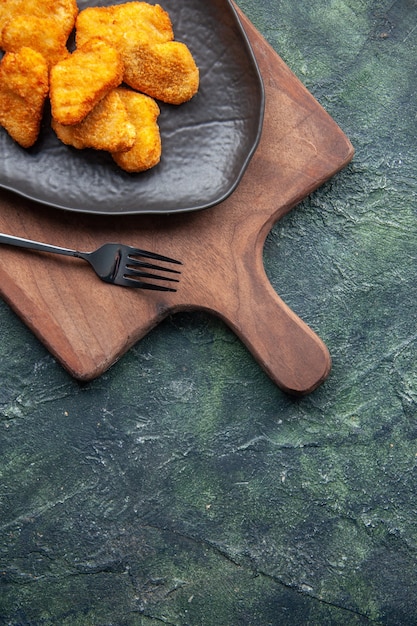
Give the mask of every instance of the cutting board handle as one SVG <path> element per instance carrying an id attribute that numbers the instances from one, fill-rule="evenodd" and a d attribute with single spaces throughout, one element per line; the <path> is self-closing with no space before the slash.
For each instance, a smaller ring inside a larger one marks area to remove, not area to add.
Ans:
<path id="1" fill-rule="evenodd" d="M 262 267 L 255 271 L 246 272 L 244 277 L 241 271 L 239 280 L 232 284 L 227 292 L 227 301 L 222 301 L 217 314 L 232 328 L 261 366 L 280 388 L 292 395 L 304 395 L 311 392 L 328 377 L 331 367 L 331 359 L 328 349 L 322 341 L 283 301 L 273 289 Z"/>

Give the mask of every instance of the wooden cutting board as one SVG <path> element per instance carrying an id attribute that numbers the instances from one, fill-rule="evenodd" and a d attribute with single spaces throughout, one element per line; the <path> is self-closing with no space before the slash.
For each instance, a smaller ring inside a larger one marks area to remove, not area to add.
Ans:
<path id="1" fill-rule="evenodd" d="M 111 286 L 101 282 L 87 264 L 75 259 L 3 247 L 0 252 L 0 292 L 5 300 L 71 375 L 83 382 L 98 377 L 168 314 L 186 310 L 204 310 L 219 316 L 242 340 L 254 357 L 281 389 L 294 394 L 305 394 L 316 388 L 329 374 L 331 361 L 327 348 L 319 338 L 275 293 L 264 271 L 262 256 L 264 241 L 273 224 L 310 193 L 347 164 L 353 156 L 353 148 L 339 127 L 310 94 L 245 16 L 239 13 L 258 60 L 266 91 L 265 121 L 260 144 L 237 190 L 220 205 L 203 211 L 165 216 L 106 217 L 74 214 L 41 206 L 4 191 L 0 191 L 0 231 L 68 247 L 90 250 L 107 241 L 118 241 L 178 258 L 183 262 L 181 283 L 176 293 L 151 292 Z"/>

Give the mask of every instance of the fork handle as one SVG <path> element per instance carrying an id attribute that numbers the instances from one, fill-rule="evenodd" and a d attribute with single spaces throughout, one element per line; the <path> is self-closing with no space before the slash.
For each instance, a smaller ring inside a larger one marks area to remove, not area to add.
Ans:
<path id="1" fill-rule="evenodd" d="M 80 253 L 74 250 L 60 247 L 35 241 L 10 235 L 6 234 L 0 233 L 0 244 L 6 244 L 19 247 L 36 250 L 38 251 L 55 253 L 67 256 L 80 257 Z"/>

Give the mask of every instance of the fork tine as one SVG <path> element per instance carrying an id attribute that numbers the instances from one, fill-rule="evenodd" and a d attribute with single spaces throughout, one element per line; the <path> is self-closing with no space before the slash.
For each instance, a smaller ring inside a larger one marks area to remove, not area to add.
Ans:
<path id="1" fill-rule="evenodd" d="M 126 265 L 133 268 L 136 267 L 141 267 L 147 269 L 151 269 L 163 271 L 173 273 L 179 274 L 182 272 L 180 271 L 169 267 L 165 267 L 154 264 L 144 262 L 134 258 L 131 258 L 129 254 L 127 265 Z M 181 262 L 176 262 L 179 263 Z"/>
<path id="2" fill-rule="evenodd" d="M 179 282 L 179 280 L 175 278 L 171 277 L 167 277 L 157 274 L 147 272 L 143 272 L 138 269 L 131 268 L 127 268 L 129 272 L 125 276 L 134 278 L 135 277 L 142 278 L 146 278 L 171 282 Z"/>
<path id="3" fill-rule="evenodd" d="M 183 265 L 180 261 L 163 255 L 131 247 L 128 252 L 125 267 L 126 272 L 123 277 L 124 281 L 133 286 L 145 289 L 169 292 L 177 292 L 174 287 L 153 283 L 146 280 L 152 281 L 179 282 L 179 280 L 172 277 L 154 273 L 142 270 L 154 270 L 158 272 L 177 274 L 181 274 L 180 271 L 172 268 L 154 264 L 140 259 L 142 258 L 180 265 Z"/>
<path id="4" fill-rule="evenodd" d="M 161 285 L 157 285 L 153 283 L 149 283 L 140 281 L 125 274 L 124 279 L 130 286 L 144 289 L 160 291 L 171 292 L 175 292 L 178 291 L 174 288 Z"/>
<path id="5" fill-rule="evenodd" d="M 155 253 L 136 248 L 131 248 L 128 255 L 129 259 L 133 256 L 141 256 L 146 258 L 150 258 L 150 259 L 163 261 L 168 263 L 172 263 L 182 265 L 181 261 L 165 256 Z"/>

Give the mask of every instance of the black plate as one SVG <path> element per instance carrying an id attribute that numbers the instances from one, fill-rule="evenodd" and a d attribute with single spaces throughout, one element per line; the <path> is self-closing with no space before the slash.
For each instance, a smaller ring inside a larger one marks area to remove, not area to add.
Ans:
<path id="1" fill-rule="evenodd" d="M 45 119 L 39 139 L 33 148 L 25 151 L 13 141 L 4 130 L 0 128 L 0 186 L 34 200 L 57 208 L 87 213 L 112 214 L 159 213 L 181 212 L 207 208 L 224 200 L 236 188 L 259 141 L 263 121 L 264 95 L 262 81 L 250 46 L 234 9 L 228 0 L 159 0 L 159 4 L 169 12 L 174 28 L 175 39 L 185 42 L 190 49 L 200 70 L 200 88 L 198 94 L 189 102 L 179 106 L 160 104 L 161 114 L 159 118 L 162 140 L 162 158 L 160 164 L 147 172 L 129 175 L 117 167 L 108 153 L 91 150 L 77 150 L 66 146 L 57 139 L 49 124 L 49 112 L 45 112 Z M 78 5 L 80 10 L 90 6 L 117 4 L 114 0 L 103 1 L 79 0 Z"/>

